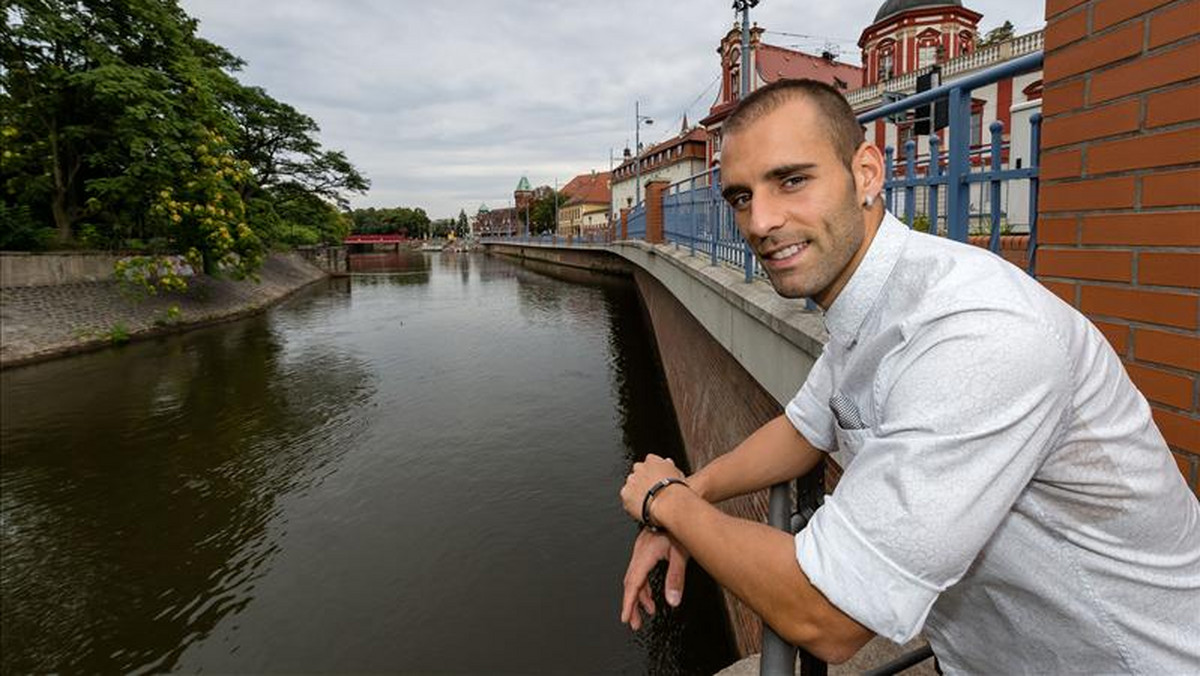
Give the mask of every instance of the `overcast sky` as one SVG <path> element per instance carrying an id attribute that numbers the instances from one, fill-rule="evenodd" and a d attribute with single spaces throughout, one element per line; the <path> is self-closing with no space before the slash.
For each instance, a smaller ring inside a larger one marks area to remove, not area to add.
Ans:
<path id="1" fill-rule="evenodd" d="M 314 118 L 321 128 L 321 140 L 329 149 L 342 149 L 373 184 L 369 194 L 351 196 L 353 207 L 421 206 L 434 218 L 474 213 L 482 201 L 494 207 L 509 205 L 516 182 L 525 174 L 534 185 L 561 185 L 578 173 L 609 170 L 611 154 L 632 143 L 635 99 L 655 121 L 641 140 L 647 145 L 677 133 L 684 113 L 692 125 L 705 115 L 716 95 L 720 69 L 715 47 L 736 19 L 729 0 L 461 0 L 417 2 L 413 0 L 181 0 L 187 12 L 200 20 L 200 35 L 223 46 L 248 62 L 239 79 L 258 86 Z M 818 54 L 827 41 L 839 46 L 844 61 L 859 64 L 858 38 L 883 0 L 762 0 L 751 19 L 767 30 L 765 42 Z M 1044 0 L 966 0 L 966 6 L 983 14 L 981 33 L 1011 20 L 1019 34 L 1043 28 Z"/>

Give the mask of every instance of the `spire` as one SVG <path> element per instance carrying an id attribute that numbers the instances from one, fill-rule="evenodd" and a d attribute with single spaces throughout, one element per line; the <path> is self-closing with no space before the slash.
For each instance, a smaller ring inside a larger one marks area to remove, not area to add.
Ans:
<path id="1" fill-rule="evenodd" d="M 688 132 L 689 126 L 686 112 L 684 112 L 681 128 L 680 135 L 684 135 Z"/>
<path id="2" fill-rule="evenodd" d="M 532 191 L 531 185 L 527 177 L 522 176 L 515 190 L 519 192 L 524 191 Z"/>

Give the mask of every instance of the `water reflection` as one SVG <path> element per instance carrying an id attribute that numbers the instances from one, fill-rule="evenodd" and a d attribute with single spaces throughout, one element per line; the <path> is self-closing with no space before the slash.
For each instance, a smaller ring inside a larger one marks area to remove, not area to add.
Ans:
<path id="1" fill-rule="evenodd" d="M 730 659 L 715 589 L 697 569 L 690 574 L 685 607 L 656 619 L 649 637 L 635 637 L 618 624 L 619 585 L 634 532 L 614 497 L 631 461 L 649 452 L 679 454 L 679 442 L 634 287 L 623 279 L 566 271 L 557 275 L 482 256 L 441 254 L 407 258 L 398 275 L 380 269 L 319 285 L 258 318 L 0 374 L 2 671 L 431 672 L 710 673 Z"/>
<path id="2" fill-rule="evenodd" d="M 189 643 L 253 600 L 253 582 L 278 550 L 267 533 L 278 524 L 280 496 L 311 486 L 363 428 L 345 412 L 370 394 L 370 377 L 352 357 L 327 349 L 290 350 L 261 317 L 168 340 L 3 373 L 3 472 L 0 476 L 0 511 L 3 521 L 3 666 L 5 672 L 162 670 L 169 668 Z"/>

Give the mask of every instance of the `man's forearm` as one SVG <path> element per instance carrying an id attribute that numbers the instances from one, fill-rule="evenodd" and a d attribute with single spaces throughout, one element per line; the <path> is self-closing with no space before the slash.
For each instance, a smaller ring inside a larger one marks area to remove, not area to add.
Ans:
<path id="1" fill-rule="evenodd" d="M 667 529 L 715 579 L 749 606 L 784 638 L 831 662 L 842 662 L 851 656 L 874 635 L 831 604 L 809 581 L 796 561 L 794 540 L 789 534 L 758 523 L 738 519 L 724 514 L 684 487 L 668 487 L 652 504 L 652 513 L 655 521 Z"/>
<path id="2" fill-rule="evenodd" d="M 822 453 L 808 443 L 785 416 L 781 415 L 761 427 L 730 452 L 716 459 L 690 477 L 688 481 L 696 492 L 710 502 L 716 502 L 755 491 L 805 474 L 819 463 Z"/>

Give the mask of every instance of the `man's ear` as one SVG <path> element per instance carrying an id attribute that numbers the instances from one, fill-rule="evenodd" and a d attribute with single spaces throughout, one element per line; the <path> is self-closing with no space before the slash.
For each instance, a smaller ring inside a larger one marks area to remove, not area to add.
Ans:
<path id="1" fill-rule="evenodd" d="M 884 166 L 882 154 L 874 144 L 864 141 L 856 151 L 853 158 L 851 170 L 854 177 L 857 197 L 860 204 L 871 207 L 882 191 L 884 180 Z"/>

